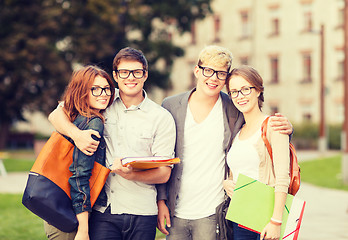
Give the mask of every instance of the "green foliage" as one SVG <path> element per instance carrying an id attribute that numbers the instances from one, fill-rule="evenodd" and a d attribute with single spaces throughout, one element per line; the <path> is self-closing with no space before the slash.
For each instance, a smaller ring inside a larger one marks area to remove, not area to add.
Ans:
<path id="1" fill-rule="evenodd" d="M 328 145 L 329 149 L 340 149 L 341 147 L 341 139 L 342 129 L 342 125 L 330 125 L 328 129 Z"/>
<path id="2" fill-rule="evenodd" d="M 317 160 L 310 161 L 300 162 L 301 172 L 301 181 L 311 183 L 318 186 L 343 190 L 348 190 L 348 185 L 344 185 L 342 179 L 341 171 L 341 166 L 342 156 L 338 155 L 333 157 L 326 158 L 322 158 Z"/>
<path id="3" fill-rule="evenodd" d="M 210 5 L 211 0 L 170 0 L 166 1 L 144 0 L 92 0 L 78 1 L 56 0 L 32 0 L 28 1 L 16 0 L 5 0 L 0 2 L 0 47 L 2 51 L 0 55 L 0 118 L 0 149 L 4 147 L 8 129 L 14 121 L 23 119 L 22 113 L 24 109 L 29 111 L 38 110 L 47 113 L 51 112 L 56 105 L 70 77 L 73 65 L 77 63 L 84 64 L 96 64 L 112 73 L 112 61 L 115 53 L 126 46 L 130 46 L 142 50 L 149 61 L 149 78 L 145 85 L 148 90 L 154 85 L 167 90 L 171 86 L 169 77 L 174 59 L 184 54 L 181 48 L 173 44 L 171 39 L 172 29 L 182 33 L 190 30 L 191 23 L 211 12 Z M 139 37 L 134 38 L 128 33 L 135 33 Z"/>
<path id="4" fill-rule="evenodd" d="M 297 149 L 313 149 L 317 148 L 317 139 L 319 138 L 318 125 L 309 123 L 305 123 L 300 125 L 295 125 L 294 128 L 293 142 L 295 145 Z"/>
<path id="5" fill-rule="evenodd" d="M 318 124 L 308 123 L 304 123 L 302 124 L 298 124 L 294 125 L 294 129 L 295 129 L 292 142 L 295 144 L 296 149 L 317 149 L 318 147 L 319 132 L 319 128 Z M 327 127 L 327 134 L 328 148 L 331 149 L 340 149 L 341 140 L 341 136 L 342 126 L 340 125 L 331 125 Z"/>

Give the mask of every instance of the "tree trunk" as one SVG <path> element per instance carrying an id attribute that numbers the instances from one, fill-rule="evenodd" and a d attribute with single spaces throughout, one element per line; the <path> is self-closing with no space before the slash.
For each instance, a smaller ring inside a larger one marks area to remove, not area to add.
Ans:
<path id="1" fill-rule="evenodd" d="M 6 147 L 9 134 L 10 127 L 10 123 L 6 122 L 2 122 L 0 125 L 0 150 L 4 150 Z"/>

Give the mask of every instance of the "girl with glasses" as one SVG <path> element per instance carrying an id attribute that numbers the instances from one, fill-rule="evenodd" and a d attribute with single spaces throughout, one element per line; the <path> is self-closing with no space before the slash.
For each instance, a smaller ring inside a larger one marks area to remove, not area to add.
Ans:
<path id="1" fill-rule="evenodd" d="M 261 125 L 266 118 L 266 114 L 262 112 L 262 105 L 264 101 L 264 97 L 263 93 L 264 89 L 262 79 L 258 72 L 253 68 L 249 66 L 242 66 L 232 70 L 230 77 L 227 81 L 226 86 L 229 94 L 234 104 L 244 117 L 245 123 L 233 140 L 233 144 L 228 153 L 227 157 L 227 161 L 230 171 L 230 179 L 224 181 L 224 188 L 227 194 L 232 198 L 235 184 L 239 174 L 243 174 L 260 181 L 275 188 L 275 201 L 273 215 L 270 221 L 263 230 L 261 235 L 241 227 L 237 224 L 233 222 L 233 232 L 234 240 L 249 239 L 247 240 L 270 239 L 279 239 L 280 235 L 282 221 L 282 215 L 285 204 L 290 180 L 289 173 L 290 158 L 289 157 L 289 136 L 274 130 L 270 127 L 268 128 L 267 135 L 270 140 L 273 151 L 274 167 L 261 137 Z"/>
<path id="2" fill-rule="evenodd" d="M 103 70 L 95 66 L 89 65 L 73 73 L 71 80 L 65 91 L 63 98 L 64 105 L 63 109 L 70 121 L 81 129 L 86 130 L 90 129 L 98 132 L 99 136 L 92 135 L 93 138 L 99 142 L 97 150 L 91 155 L 86 155 L 75 146 L 73 154 L 73 162 L 69 169 L 73 174 L 69 180 L 71 187 L 71 193 L 72 205 L 79 223 L 78 229 L 70 233 L 63 232 L 51 225 L 45 222 L 45 231 L 48 239 L 68 240 L 79 239 L 89 239 L 88 234 L 88 218 L 92 208 L 90 200 L 90 195 L 89 180 L 95 161 L 105 166 L 106 143 L 103 137 L 104 123 L 103 113 L 107 107 L 111 105 L 115 92 L 115 86 L 109 75 Z M 94 205 L 106 206 L 107 201 L 105 190 L 103 189 Z"/>

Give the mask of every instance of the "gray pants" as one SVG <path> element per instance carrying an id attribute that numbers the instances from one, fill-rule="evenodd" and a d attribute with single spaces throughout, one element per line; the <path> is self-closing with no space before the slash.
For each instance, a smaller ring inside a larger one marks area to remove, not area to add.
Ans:
<path id="1" fill-rule="evenodd" d="M 46 235 L 49 240 L 74 240 L 76 233 L 76 231 L 75 231 L 68 233 L 64 232 L 49 224 L 45 221 L 44 222 L 44 227 Z"/>
<path id="2" fill-rule="evenodd" d="M 175 217 L 171 218 L 171 227 L 167 228 L 170 234 L 167 236 L 167 240 L 216 240 L 216 217 L 214 213 L 214 215 L 204 218 L 193 220 L 183 219 Z"/>

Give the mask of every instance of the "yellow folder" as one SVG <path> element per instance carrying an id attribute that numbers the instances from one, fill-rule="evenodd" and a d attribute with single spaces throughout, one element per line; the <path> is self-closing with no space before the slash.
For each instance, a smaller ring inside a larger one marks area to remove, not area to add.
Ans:
<path id="1" fill-rule="evenodd" d="M 180 159 L 178 158 L 172 158 L 157 156 L 152 156 L 148 157 L 128 157 L 121 159 L 122 165 L 125 166 L 130 166 L 135 169 L 139 169 L 142 170 L 156 168 L 164 166 L 171 166 L 169 165 L 180 163 Z"/>

